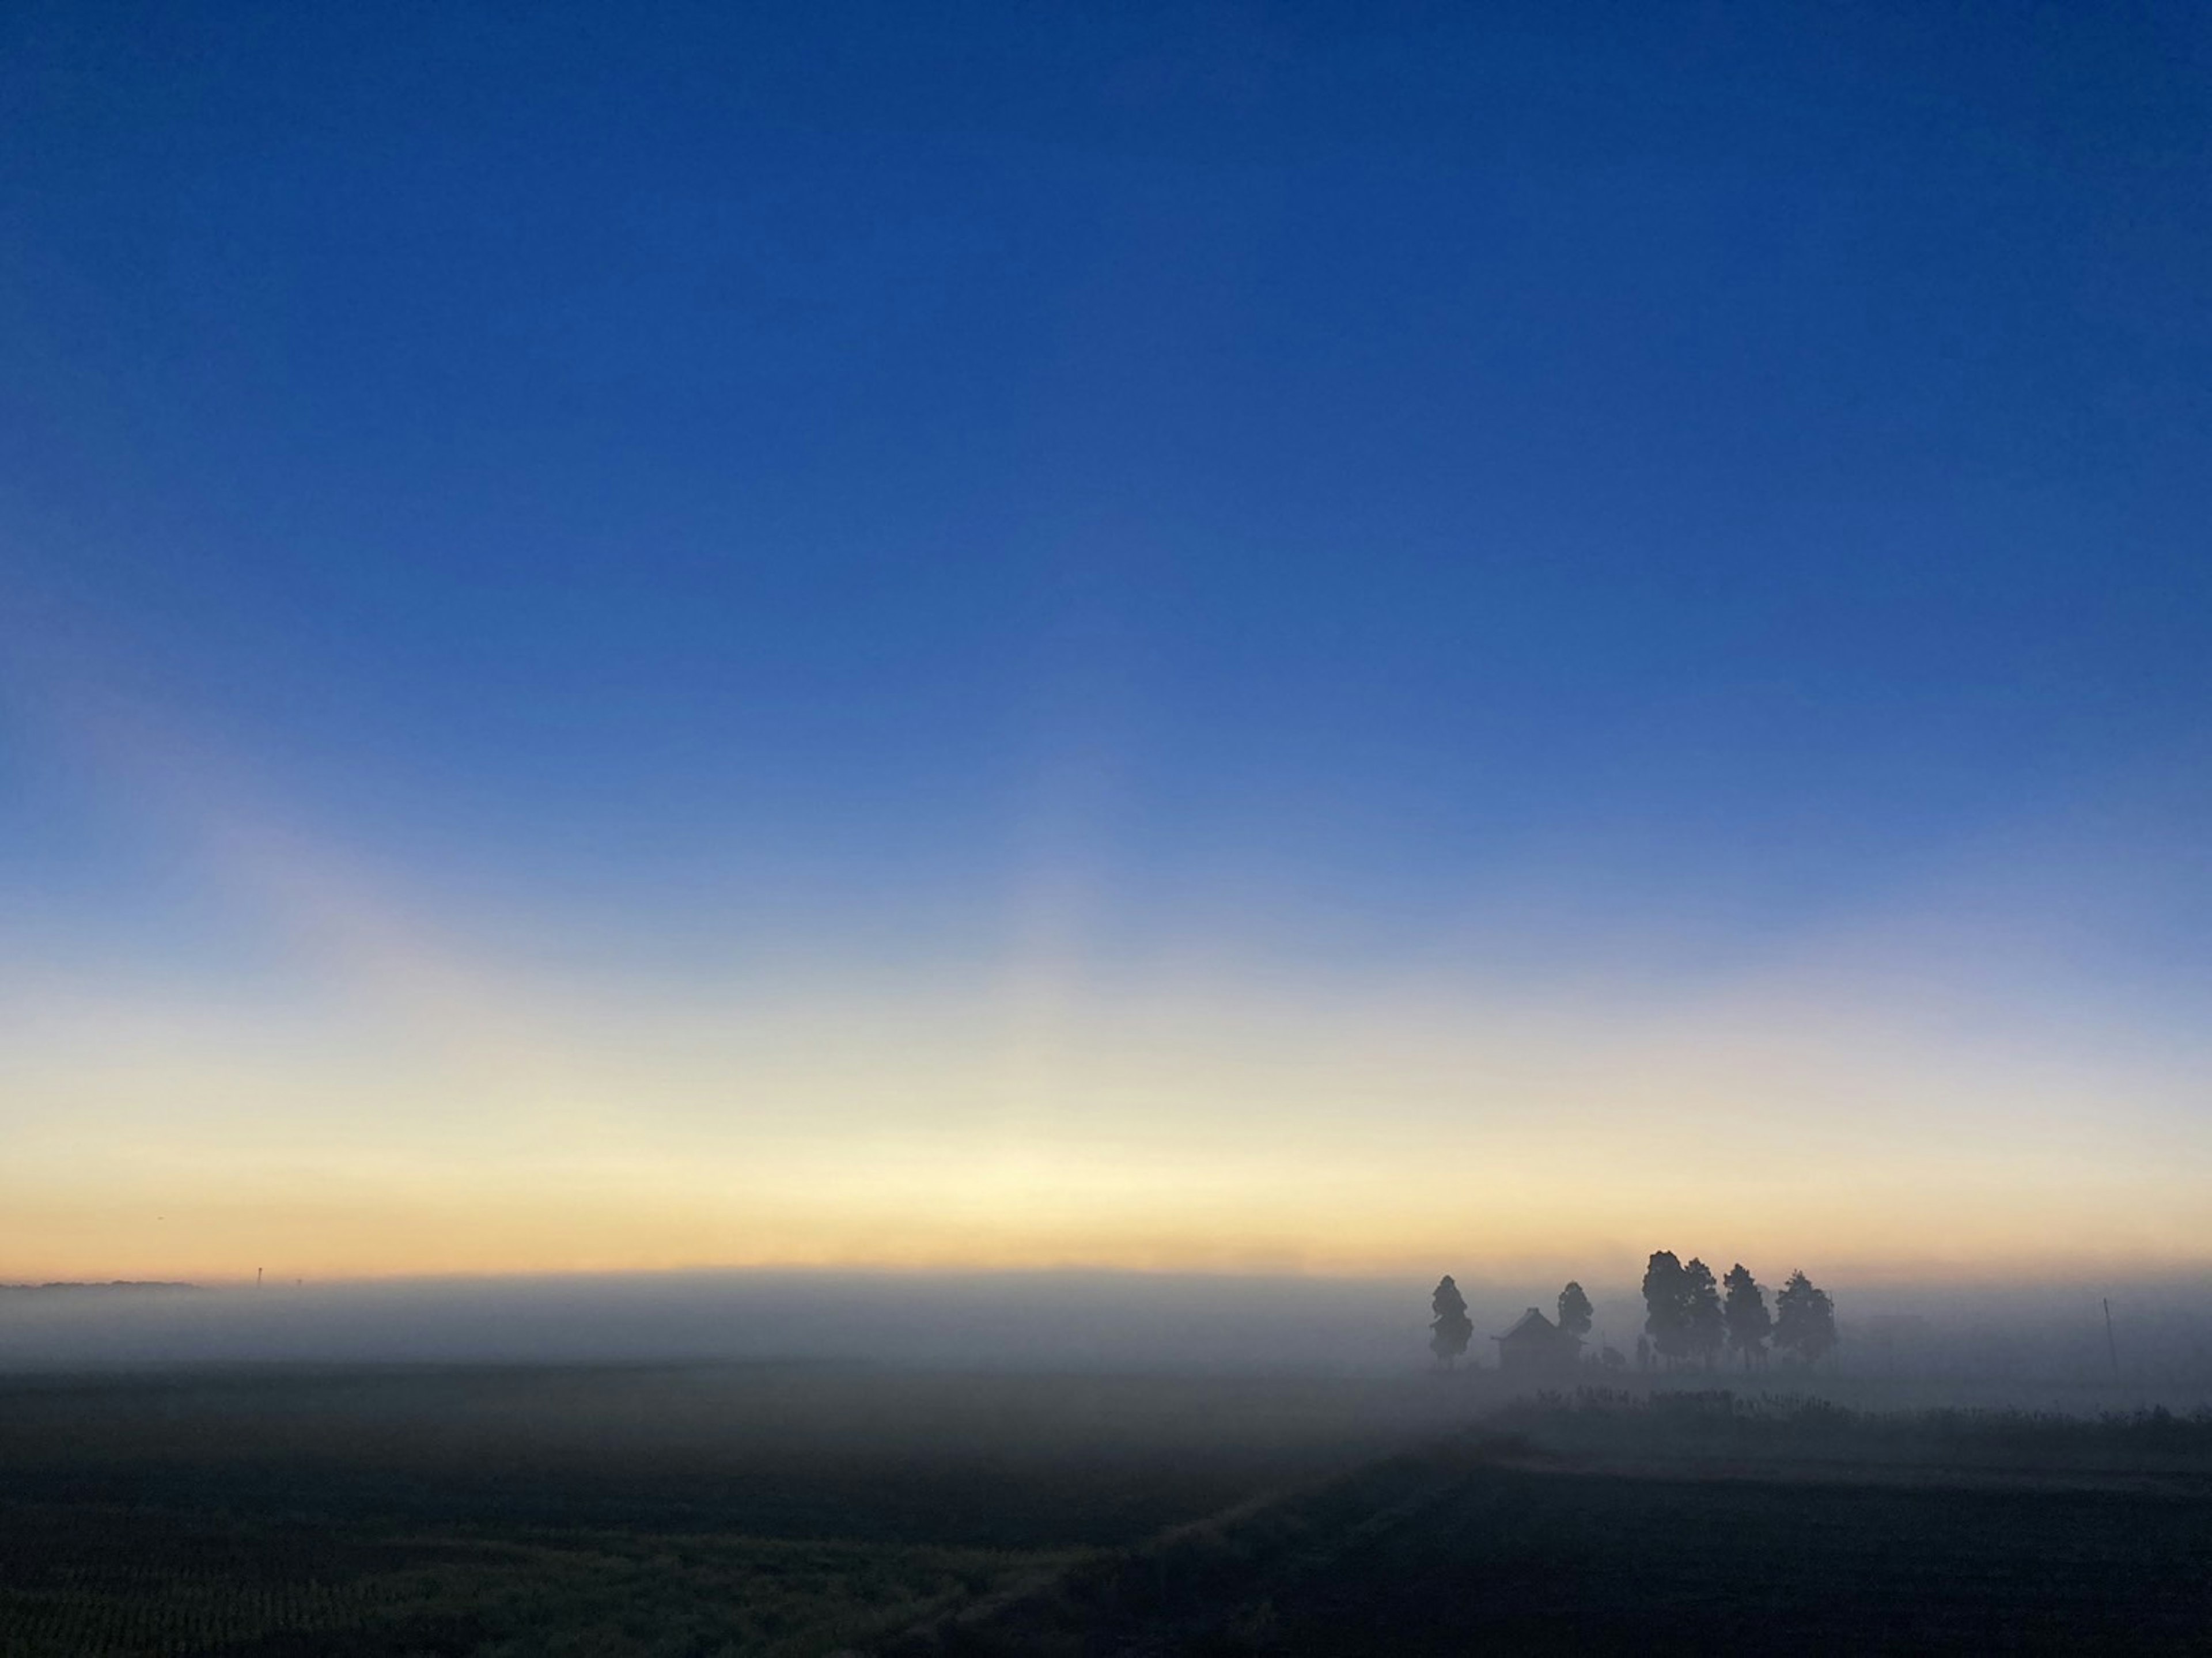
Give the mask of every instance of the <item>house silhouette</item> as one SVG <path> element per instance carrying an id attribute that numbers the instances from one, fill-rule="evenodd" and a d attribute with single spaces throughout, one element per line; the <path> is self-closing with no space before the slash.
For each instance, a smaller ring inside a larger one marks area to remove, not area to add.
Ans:
<path id="1" fill-rule="evenodd" d="M 1562 1330 L 1537 1308 L 1530 1306 L 1507 1333 L 1492 1338 L 1498 1345 L 1500 1371 L 1528 1376 L 1552 1376 L 1571 1373 L 1577 1363 L 1583 1339 Z"/>

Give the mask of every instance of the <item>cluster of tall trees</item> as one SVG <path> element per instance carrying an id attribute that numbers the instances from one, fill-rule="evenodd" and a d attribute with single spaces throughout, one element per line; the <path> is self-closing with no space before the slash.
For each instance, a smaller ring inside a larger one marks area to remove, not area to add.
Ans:
<path id="1" fill-rule="evenodd" d="M 1791 1272 L 1770 1313 L 1764 1289 L 1740 1261 L 1717 1284 L 1711 1269 L 1698 1257 L 1683 1263 L 1671 1250 L 1651 1254 L 1641 1286 L 1647 1310 L 1645 1329 L 1650 1351 L 1668 1365 L 1698 1361 L 1711 1369 L 1726 1348 L 1747 1369 L 1766 1363 L 1771 1346 L 1809 1363 L 1817 1361 L 1837 1344 L 1832 1302 L 1802 1270 Z"/>
<path id="2" fill-rule="evenodd" d="M 1707 1265 L 1694 1256 L 1685 1264 L 1670 1250 L 1651 1254 L 1641 1285 L 1646 1308 L 1645 1336 L 1638 1342 L 1639 1363 L 1717 1364 L 1724 1350 L 1735 1355 L 1746 1369 L 1765 1364 L 1771 1347 L 1812 1363 L 1837 1345 L 1832 1300 L 1801 1271 L 1792 1272 L 1769 1312 L 1765 1289 L 1740 1261 L 1718 1282 Z M 1465 1354 L 1474 1332 L 1463 1295 L 1447 1274 L 1432 1292 L 1430 1349 L 1449 1368 Z M 1567 1336 L 1585 1337 L 1592 1328 L 1593 1306 L 1579 1283 L 1569 1281 L 1557 1297 L 1558 1328 Z"/>

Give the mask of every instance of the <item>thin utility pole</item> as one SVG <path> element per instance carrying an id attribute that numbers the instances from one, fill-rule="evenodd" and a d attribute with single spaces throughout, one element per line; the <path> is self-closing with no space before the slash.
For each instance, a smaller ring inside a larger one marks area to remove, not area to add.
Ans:
<path id="1" fill-rule="evenodd" d="M 2108 1353 L 2113 1375 L 2117 1381 L 2119 1374 L 2109 1299 L 2106 1297 L 2102 1303 L 2107 1338 Z"/>

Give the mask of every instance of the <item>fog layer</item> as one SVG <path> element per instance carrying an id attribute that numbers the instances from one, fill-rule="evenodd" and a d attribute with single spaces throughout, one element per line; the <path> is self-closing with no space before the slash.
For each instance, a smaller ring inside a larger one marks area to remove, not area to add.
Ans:
<path id="1" fill-rule="evenodd" d="M 934 1367 L 1127 1370 L 1297 1370 L 1382 1375 L 1426 1369 L 1426 1282 L 1088 1273 L 878 1274 L 700 1273 L 208 1287 L 0 1289 L 0 1369 L 20 1370 L 227 1363 L 538 1363 L 821 1357 Z M 2111 1286 L 1835 1286 L 1842 1345 L 1819 1373 L 1861 1377 L 1991 1378 L 2212 1392 L 2212 1282 L 2194 1279 Z M 1531 1304 L 1550 1311 L 1559 1287 L 1490 1281 L 1460 1273 L 1476 1333 L 1469 1358 L 1490 1363 L 1490 1341 Z M 1595 1315 L 1589 1351 L 1632 1352 L 1644 1313 L 1632 1290 L 1592 1282 Z M 1791 1375 L 1777 1365 L 1759 1385 L 1790 1385 Z"/>

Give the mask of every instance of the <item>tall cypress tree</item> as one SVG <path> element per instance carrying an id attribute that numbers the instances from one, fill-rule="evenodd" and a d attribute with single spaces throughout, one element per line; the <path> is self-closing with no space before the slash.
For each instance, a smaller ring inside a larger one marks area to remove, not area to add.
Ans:
<path id="1" fill-rule="evenodd" d="M 1709 1370 L 1712 1367 L 1723 1345 L 1726 1330 L 1723 1311 L 1712 1272 L 1699 1258 L 1692 1257 L 1682 1268 L 1685 1288 L 1685 1342 L 1688 1351 L 1701 1359 Z"/>
<path id="2" fill-rule="evenodd" d="M 1557 1303 L 1559 1327 L 1566 1334 L 1577 1337 L 1587 1335 L 1592 1326 L 1593 1307 L 1578 1281 L 1570 1281 L 1560 1292 Z"/>
<path id="3" fill-rule="evenodd" d="M 1761 1289 L 1747 1269 L 1740 1262 L 1735 1265 L 1723 1280 L 1726 1291 L 1724 1314 L 1729 1345 L 1736 1351 L 1747 1370 L 1756 1362 L 1763 1364 L 1766 1357 L 1765 1343 L 1773 1325 Z"/>
<path id="4" fill-rule="evenodd" d="M 1808 1363 L 1815 1363 L 1837 1345 L 1832 1302 L 1828 1294 L 1814 1286 L 1802 1270 L 1794 1271 L 1777 1298 L 1777 1314 L 1773 1333 L 1774 1346 L 1790 1351 Z"/>
<path id="5" fill-rule="evenodd" d="M 1466 1303 L 1451 1275 L 1446 1274 L 1432 1293 L 1431 1351 L 1449 1369 L 1466 1352 L 1474 1328 L 1466 1313 Z"/>
<path id="6" fill-rule="evenodd" d="M 1650 1256 L 1641 1288 L 1647 1309 L 1645 1330 L 1659 1358 L 1672 1363 L 1687 1355 L 1687 1287 L 1681 1263 L 1672 1251 L 1658 1251 Z"/>

